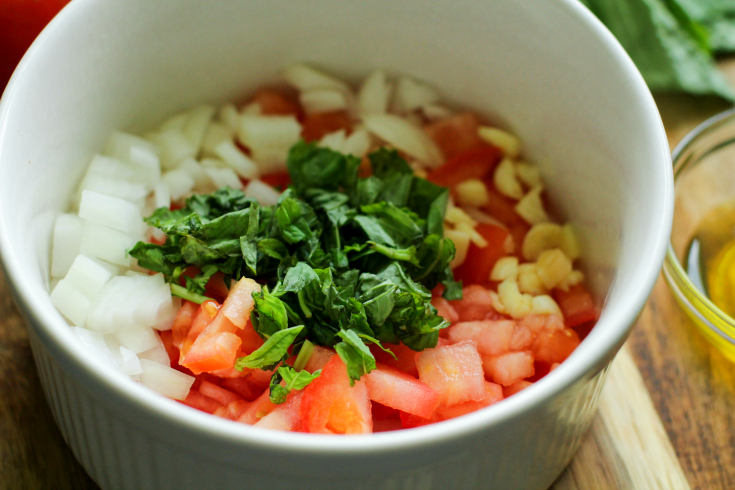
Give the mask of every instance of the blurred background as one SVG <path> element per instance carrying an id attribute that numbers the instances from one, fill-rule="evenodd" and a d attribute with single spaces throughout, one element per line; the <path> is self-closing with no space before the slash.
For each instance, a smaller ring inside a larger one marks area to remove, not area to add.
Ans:
<path id="1" fill-rule="evenodd" d="M 735 101 L 735 89 L 717 69 L 715 58 L 735 52 L 735 0 L 580 0 L 613 32 L 636 64 L 654 93 L 684 92 L 694 95 L 714 96 L 731 102 Z M 41 30 L 69 0 L 0 0 L 0 92 L 4 89 L 13 71 L 27 49 Z"/>

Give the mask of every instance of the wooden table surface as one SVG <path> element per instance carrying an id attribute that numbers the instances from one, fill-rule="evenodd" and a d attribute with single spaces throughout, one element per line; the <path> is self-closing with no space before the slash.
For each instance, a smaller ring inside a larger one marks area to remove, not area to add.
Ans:
<path id="1" fill-rule="evenodd" d="M 601 399 L 600 412 L 578 454 L 554 485 L 555 490 L 579 489 L 658 488 L 735 489 L 735 366 L 704 340 L 678 307 L 660 276 L 649 301 L 626 346 L 616 360 Z M 55 425 L 43 396 L 31 355 L 27 333 L 9 295 L 4 277 L 0 273 L 0 395 L 0 476 L 0 488 L 64 489 L 93 489 L 98 488 L 74 458 Z M 690 130 L 708 117 L 729 107 L 723 101 L 678 95 L 655 97 L 672 147 Z M 735 58 L 719 63 L 735 86 Z"/>

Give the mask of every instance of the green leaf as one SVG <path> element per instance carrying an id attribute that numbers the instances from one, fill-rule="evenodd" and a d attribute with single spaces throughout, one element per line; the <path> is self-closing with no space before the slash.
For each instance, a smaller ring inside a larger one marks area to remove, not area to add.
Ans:
<path id="1" fill-rule="evenodd" d="M 294 368 L 296 371 L 300 371 L 304 369 L 314 351 L 314 344 L 307 339 L 302 345 L 294 362 Z"/>
<path id="2" fill-rule="evenodd" d="M 341 187 L 346 188 L 351 188 L 356 180 L 360 160 L 353 156 L 339 153 L 327 148 L 319 147 L 314 143 L 306 143 L 302 141 L 292 147 L 288 154 L 287 165 L 294 186 L 300 193 L 309 188 L 319 188 L 331 191 L 337 190 Z"/>
<path id="3" fill-rule="evenodd" d="M 302 370 L 298 371 L 288 366 L 281 366 L 273 376 L 270 385 L 270 399 L 272 403 L 277 404 L 284 403 L 292 390 L 301 390 L 305 388 L 315 379 L 320 376 L 322 370 L 318 370 L 313 373 Z"/>
<path id="4" fill-rule="evenodd" d="M 357 334 L 350 330 L 341 330 L 336 334 L 343 340 L 335 346 L 335 350 L 345 364 L 347 368 L 351 386 L 365 374 L 369 373 L 376 367 L 375 360 L 370 351 Z"/>
<path id="5" fill-rule="evenodd" d="M 711 56 L 705 48 L 704 37 L 700 26 L 696 24 L 688 14 L 695 2 L 668 0 L 630 0 L 620 1 L 598 0 L 583 0 L 584 4 L 608 27 L 631 57 L 651 90 L 661 92 L 682 91 L 697 95 L 716 95 L 731 101 L 735 98 L 732 89 L 717 69 Z"/>
<path id="6" fill-rule="evenodd" d="M 262 337 L 267 338 L 287 328 L 288 322 L 288 317 L 285 305 L 281 299 L 264 288 L 261 292 L 257 292 L 252 295 L 256 306 L 251 314 L 251 320 L 256 331 Z"/>
<path id="7" fill-rule="evenodd" d="M 235 368 L 240 371 L 246 368 L 268 370 L 272 368 L 288 356 L 288 349 L 304 328 L 303 325 L 285 329 L 275 333 L 271 337 L 266 340 L 264 344 L 252 353 L 244 357 L 239 358 L 236 362 Z"/>
<path id="8" fill-rule="evenodd" d="M 185 288 L 179 285 L 175 284 L 170 284 L 171 291 L 172 295 L 176 296 L 189 301 L 199 304 L 203 303 L 205 301 L 213 299 L 211 298 L 190 292 Z"/>

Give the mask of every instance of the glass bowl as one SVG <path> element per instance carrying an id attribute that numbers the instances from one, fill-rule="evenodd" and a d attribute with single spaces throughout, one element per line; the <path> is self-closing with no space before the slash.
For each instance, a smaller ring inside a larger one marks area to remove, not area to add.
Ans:
<path id="1" fill-rule="evenodd" d="M 715 209 L 735 202 L 735 109 L 730 109 L 709 119 L 690 132 L 675 148 L 672 155 L 674 175 L 675 193 L 674 218 L 671 239 L 664 264 L 664 276 L 678 303 L 706 338 L 735 363 L 735 320 L 716 306 L 692 280 L 685 269 L 689 246 L 701 222 Z"/>

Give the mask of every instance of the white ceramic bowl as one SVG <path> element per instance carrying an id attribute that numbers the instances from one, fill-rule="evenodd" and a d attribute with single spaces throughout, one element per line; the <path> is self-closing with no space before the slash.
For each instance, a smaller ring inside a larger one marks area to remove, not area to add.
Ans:
<path id="1" fill-rule="evenodd" d="M 672 207 L 672 175 L 666 138 L 656 107 L 638 71 L 608 31 L 575 0 L 475 1 L 416 0 L 212 1 L 73 0 L 38 38 L 13 76 L 0 105 L 0 246 L 2 261 L 19 306 L 28 321 L 36 363 L 51 409 L 69 445 L 92 477 L 104 488 L 504 488 L 546 488 L 571 459 L 590 423 L 609 362 L 624 341 L 657 278 L 670 230 Z M 46 289 L 51 225 L 54 215 L 64 209 L 90 155 L 99 150 L 112 129 L 147 130 L 168 115 L 195 103 L 234 100 L 276 77 L 282 67 L 292 61 L 309 61 L 355 81 L 375 67 L 411 74 L 440 88 L 448 100 L 496 116 L 523 139 L 527 156 L 540 164 L 557 210 L 581 229 L 587 275 L 599 304 L 606 302 L 598 325 L 564 364 L 532 387 L 490 408 L 429 427 L 367 436 L 335 437 L 265 431 L 209 416 L 162 397 L 125 378 L 86 354 L 50 302 Z"/>

